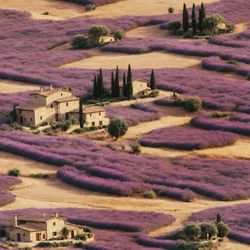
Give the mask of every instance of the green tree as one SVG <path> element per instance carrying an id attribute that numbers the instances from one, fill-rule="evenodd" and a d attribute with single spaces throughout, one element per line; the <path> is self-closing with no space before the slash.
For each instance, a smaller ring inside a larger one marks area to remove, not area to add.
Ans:
<path id="1" fill-rule="evenodd" d="M 136 154 L 136 155 L 141 153 L 141 146 L 139 142 L 140 141 L 135 140 L 137 141 L 135 141 L 131 144 L 131 148 L 133 153 Z"/>
<path id="2" fill-rule="evenodd" d="M 188 11 L 186 7 L 186 5 L 184 2 L 183 11 L 183 31 L 186 32 L 189 30 L 189 16 Z"/>
<path id="3" fill-rule="evenodd" d="M 84 49 L 88 47 L 87 42 L 87 38 L 83 35 L 78 35 L 74 37 L 71 43 L 71 45 L 73 48 L 74 49 Z"/>
<path id="4" fill-rule="evenodd" d="M 125 135 L 128 129 L 128 125 L 122 118 L 114 117 L 110 122 L 108 126 L 108 132 L 110 135 L 111 136 L 116 138 L 117 139 L 122 136 Z"/>
<path id="5" fill-rule="evenodd" d="M 82 99 L 80 97 L 79 106 L 79 122 L 80 128 L 83 128 L 84 124 L 83 111 L 82 103 Z"/>
<path id="6" fill-rule="evenodd" d="M 127 94 L 126 90 L 127 92 L 127 86 L 126 75 L 127 74 L 123 73 L 123 95 L 124 97 L 127 96 L 126 92 Z"/>
<path id="7" fill-rule="evenodd" d="M 229 228 L 228 225 L 224 224 L 226 223 L 220 222 L 216 224 L 218 232 L 218 237 L 219 237 L 223 238 L 227 236 L 229 232 Z"/>
<path id="8" fill-rule="evenodd" d="M 217 228 L 214 224 L 207 223 L 203 223 L 200 225 L 201 231 L 201 238 L 204 240 L 209 240 L 214 237 L 217 237 L 218 233 L 218 229 Z"/>
<path id="9" fill-rule="evenodd" d="M 201 229 L 199 225 L 195 224 L 191 224 L 187 225 L 184 229 L 184 232 L 186 235 L 190 240 L 194 240 L 194 241 L 198 239 L 200 237 L 201 233 Z"/>
<path id="10" fill-rule="evenodd" d="M 218 213 L 216 216 L 216 223 L 220 223 L 221 221 L 221 215 Z"/>
<path id="11" fill-rule="evenodd" d="M 150 80 L 150 88 L 153 90 L 157 89 L 156 88 L 156 82 L 155 77 L 154 70 L 151 71 Z"/>
<path id="12" fill-rule="evenodd" d="M 193 4 L 192 11 L 192 26 L 193 34 L 196 34 L 197 28 L 196 15 L 196 11 L 195 4 Z"/>
<path id="13" fill-rule="evenodd" d="M 224 18 L 220 15 L 216 14 L 209 16 L 205 18 L 204 17 L 203 24 L 203 29 L 209 32 L 209 33 L 216 34 L 218 30 L 218 25 L 223 22 L 224 22 Z"/>
<path id="14" fill-rule="evenodd" d="M 100 67 L 98 78 L 96 79 L 98 79 L 97 83 L 98 87 L 98 92 L 99 94 L 98 93 L 99 96 L 97 97 L 102 98 L 104 94 L 104 86 L 103 73 L 101 68 Z"/>
<path id="15" fill-rule="evenodd" d="M 115 39 L 115 41 L 123 39 L 125 35 L 125 31 L 121 29 L 117 30 L 113 32 L 112 33 Z"/>
<path id="16" fill-rule="evenodd" d="M 204 19 L 206 17 L 206 13 L 205 8 L 203 3 L 201 3 L 201 9 L 203 17 Z"/>
<path id="17" fill-rule="evenodd" d="M 201 109 L 202 107 L 202 102 L 199 97 L 192 97 L 184 101 L 184 107 L 187 111 L 191 112 L 195 112 Z"/>
<path id="18" fill-rule="evenodd" d="M 119 80 L 119 69 L 117 65 L 116 69 L 115 78 L 115 97 L 119 97 L 120 95 L 120 88 L 119 83 L 120 85 Z"/>
<path id="19" fill-rule="evenodd" d="M 65 239 L 68 238 L 69 233 L 69 229 L 66 227 L 65 226 L 62 230 L 62 234 Z"/>
<path id="20" fill-rule="evenodd" d="M 98 88 L 97 77 L 95 74 L 93 84 L 93 92 L 92 90 L 93 94 L 93 98 L 96 99 L 99 97 Z"/>
<path id="21" fill-rule="evenodd" d="M 101 37 L 102 36 L 108 35 L 110 32 L 110 30 L 104 25 L 97 25 L 93 26 L 89 29 L 88 34 L 92 41 L 93 45 L 99 45 L 99 40 Z"/>
<path id="22" fill-rule="evenodd" d="M 133 96 L 133 87 L 132 72 L 130 63 L 128 67 L 127 80 L 126 95 L 128 99 L 131 99 Z"/>
<path id="23" fill-rule="evenodd" d="M 202 10 L 203 9 L 199 8 L 199 16 L 198 27 L 201 33 L 203 32 L 203 22 L 204 18 L 203 15 Z"/>
<path id="24" fill-rule="evenodd" d="M 115 97 L 115 80 L 114 73 L 112 70 L 111 75 L 111 96 L 114 97 Z"/>

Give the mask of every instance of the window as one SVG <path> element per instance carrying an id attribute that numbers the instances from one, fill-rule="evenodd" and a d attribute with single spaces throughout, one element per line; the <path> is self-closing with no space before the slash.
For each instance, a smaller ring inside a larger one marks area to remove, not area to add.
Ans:
<path id="1" fill-rule="evenodd" d="M 61 96 L 63 96 L 63 93 L 61 93 Z"/>
<path id="2" fill-rule="evenodd" d="M 43 239 L 45 239 L 45 234 L 43 234 Z"/>
<path id="3" fill-rule="evenodd" d="M 30 122 L 31 121 L 34 119 L 30 118 Z"/>
<path id="4" fill-rule="evenodd" d="M 24 236 L 27 234 L 23 233 L 23 237 Z"/>
<path id="5" fill-rule="evenodd" d="M 51 108 L 53 108 L 53 104 L 51 104 Z"/>
<path id="6" fill-rule="evenodd" d="M 42 116 L 40 116 L 40 120 L 42 120 Z"/>
<path id="7" fill-rule="evenodd" d="M 19 114 L 22 114 L 22 110 L 18 111 L 21 113 Z"/>
<path id="8" fill-rule="evenodd" d="M 67 102 L 66 104 L 67 108 L 69 106 Z"/>
<path id="9" fill-rule="evenodd" d="M 90 118 L 92 116 L 91 112 L 90 114 Z"/>
<path id="10" fill-rule="evenodd" d="M 56 222 L 53 222 L 53 226 L 56 226 Z"/>
<path id="11" fill-rule="evenodd" d="M 103 122 L 101 121 L 99 121 L 99 125 L 102 126 L 103 124 Z"/>
<path id="12" fill-rule="evenodd" d="M 53 236 L 57 236 L 57 232 L 53 232 Z"/>
<path id="13" fill-rule="evenodd" d="M 94 127 L 95 126 L 95 122 L 92 122 L 92 126 Z"/>
<path id="14" fill-rule="evenodd" d="M 99 116 L 101 116 L 101 112 L 99 112 Z"/>
<path id="15" fill-rule="evenodd" d="M 35 99 L 37 99 L 37 96 L 35 96 Z"/>

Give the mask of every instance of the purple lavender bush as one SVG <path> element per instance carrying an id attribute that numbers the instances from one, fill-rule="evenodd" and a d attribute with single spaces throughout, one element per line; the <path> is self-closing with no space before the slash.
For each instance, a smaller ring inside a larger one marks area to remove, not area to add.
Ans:
<path id="1" fill-rule="evenodd" d="M 8 190 L 13 186 L 17 184 L 21 183 L 21 180 L 15 177 L 9 176 L 2 174 L 0 174 L 0 206 L 3 206 L 14 201 L 15 199 L 15 195 L 11 194 Z"/>
<path id="2" fill-rule="evenodd" d="M 189 221 L 202 222 L 205 220 L 208 221 L 215 221 L 217 214 L 220 214 L 222 221 L 229 225 L 230 228 L 229 237 L 235 240 L 245 243 L 250 244 L 250 223 L 249 219 L 250 213 L 250 203 L 245 203 L 247 204 L 242 204 L 230 206 L 218 207 L 205 210 L 201 211 L 202 212 L 193 213 L 189 220 Z"/>
<path id="3" fill-rule="evenodd" d="M 230 145 L 236 142 L 238 138 L 235 134 L 227 132 L 216 131 L 212 130 L 208 131 L 184 126 L 178 126 L 174 127 L 168 127 L 151 131 L 151 132 L 141 137 L 139 141 L 140 141 L 141 145 L 149 147 L 168 147 L 178 149 L 191 150 L 208 148 L 213 147 L 220 147 Z"/>

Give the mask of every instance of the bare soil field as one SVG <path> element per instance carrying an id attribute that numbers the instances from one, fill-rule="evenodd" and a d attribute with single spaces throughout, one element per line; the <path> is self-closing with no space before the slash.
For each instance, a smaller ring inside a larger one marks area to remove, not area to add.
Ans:
<path id="1" fill-rule="evenodd" d="M 84 8 L 83 6 L 68 2 L 61 1 L 59 0 L 32 0 L 34 1 L 26 0 L 0 0 L 0 5 L 2 9 L 14 9 L 22 11 L 27 11 L 31 13 L 33 18 L 38 19 L 47 19 L 58 20 L 70 18 L 77 16 L 84 12 Z M 44 15 L 45 11 L 46 12 L 50 13 L 48 15 Z"/>
<path id="2" fill-rule="evenodd" d="M 137 16 L 160 15 L 168 13 L 168 7 L 175 7 L 175 12 L 181 12 L 183 5 L 183 1 L 169 0 L 153 0 L 155 1 L 149 0 L 126 0 L 124 1 L 120 1 L 116 3 L 106 5 L 98 7 L 95 11 L 88 12 L 84 13 L 84 16 L 99 18 L 104 17 L 109 18 L 113 18 L 121 16 L 130 15 Z M 219 0 L 186 0 L 185 2 L 190 8 L 194 2 L 196 4 L 201 4 L 201 2 L 206 3 L 211 3 Z"/>
<path id="3" fill-rule="evenodd" d="M 3 93 L 10 93 L 21 92 L 34 90 L 38 90 L 39 88 L 39 86 L 35 84 L 31 84 L 27 83 L 14 81 L 5 79 L 0 79 L 0 92 Z"/>
<path id="4" fill-rule="evenodd" d="M 118 53 L 106 53 L 96 56 L 66 64 L 61 67 L 66 68 L 85 68 L 94 69 L 98 68 L 109 69 L 113 69 L 117 66 L 122 69 L 127 69 L 129 63 L 133 69 L 141 69 L 150 68 L 148 69 L 157 68 L 183 68 L 195 66 L 201 63 L 200 58 L 190 57 L 184 57 L 180 55 L 176 55 L 168 53 L 156 52 L 152 53 L 148 53 L 140 55 L 130 55 Z"/>
<path id="5" fill-rule="evenodd" d="M 28 175 L 42 173 L 54 174 L 56 171 L 56 167 L 46 164 L 38 162 L 19 156 L 0 151 L 0 173 L 6 173 L 11 169 L 16 168 L 20 169 L 22 174 L 24 175 Z"/>

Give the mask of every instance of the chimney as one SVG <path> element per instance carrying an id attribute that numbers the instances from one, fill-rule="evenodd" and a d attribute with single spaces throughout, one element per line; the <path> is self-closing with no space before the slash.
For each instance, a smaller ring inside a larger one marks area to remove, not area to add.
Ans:
<path id="1" fill-rule="evenodd" d="M 43 217 L 45 217 L 45 213 L 43 213 Z"/>
<path id="2" fill-rule="evenodd" d="M 44 87 L 40 86 L 40 92 L 43 92 L 43 88 Z"/>
<path id="3" fill-rule="evenodd" d="M 17 221 L 18 223 L 17 215 L 14 215 L 14 217 L 13 221 L 14 227 L 17 227 L 17 223 L 18 225 Z"/>
<path id="4" fill-rule="evenodd" d="M 59 216 L 58 212 L 56 212 L 55 215 L 56 218 L 60 217 Z"/>
<path id="5" fill-rule="evenodd" d="M 49 90 L 53 90 L 53 85 L 50 85 L 49 88 Z"/>

